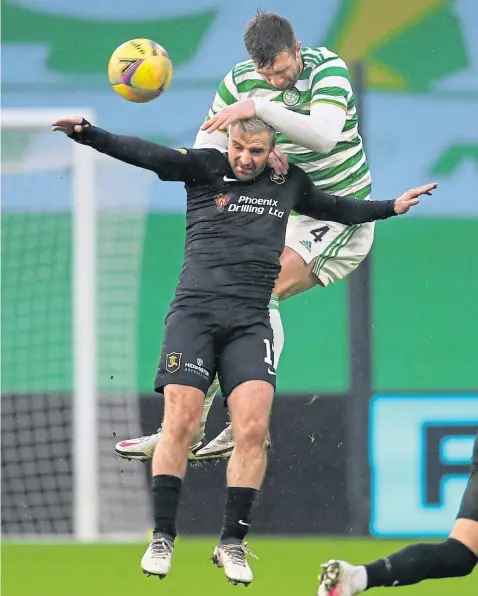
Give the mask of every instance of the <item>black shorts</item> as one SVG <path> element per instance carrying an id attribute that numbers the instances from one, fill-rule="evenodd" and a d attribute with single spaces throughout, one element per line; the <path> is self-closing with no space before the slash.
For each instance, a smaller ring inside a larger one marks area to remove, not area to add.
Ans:
<path id="1" fill-rule="evenodd" d="M 477 434 L 474 445 L 473 452 L 471 474 L 463 496 L 460 508 L 458 513 L 457 518 L 469 519 L 478 522 L 478 434 Z"/>
<path id="2" fill-rule="evenodd" d="M 273 333 L 270 323 L 268 310 L 263 311 L 249 308 L 226 308 L 223 302 L 215 305 L 214 301 L 207 309 L 190 306 L 173 306 L 166 319 L 166 325 L 158 371 L 155 381 L 155 391 L 161 393 L 167 384 L 179 384 L 197 388 L 206 393 L 217 372 L 224 397 L 226 399 L 237 386 L 246 381 L 255 380 L 267 381 L 275 388 L 276 374 L 273 364 Z"/>

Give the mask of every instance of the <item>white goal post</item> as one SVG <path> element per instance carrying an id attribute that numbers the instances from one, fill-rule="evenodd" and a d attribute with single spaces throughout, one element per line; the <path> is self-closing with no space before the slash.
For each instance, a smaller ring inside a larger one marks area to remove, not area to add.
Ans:
<path id="1" fill-rule="evenodd" d="M 51 122 L 61 117 L 80 115 L 96 123 L 95 112 L 89 108 L 6 109 L 2 110 L 2 309 L 1 486 L 2 538 L 17 540 L 73 539 L 79 541 L 143 539 L 151 524 L 148 467 L 132 464 L 124 465 L 112 449 L 117 441 L 142 434 L 142 386 L 140 376 L 143 263 L 150 213 L 149 207 L 156 180 L 154 176 L 67 139 L 64 134 L 51 132 Z"/>
<path id="2" fill-rule="evenodd" d="M 72 171 L 73 247 L 72 286 L 73 308 L 73 365 L 74 369 L 72 426 L 73 474 L 73 525 L 75 538 L 80 541 L 96 541 L 99 535 L 98 504 L 98 453 L 96 360 L 97 333 L 96 282 L 96 215 L 94 182 L 95 178 L 95 157 L 92 150 L 77 143 L 72 143 Z M 70 108 L 66 110 L 46 110 L 2 109 L 2 130 L 47 130 L 55 120 L 62 116 L 80 114 L 92 123 L 96 121 L 95 114 L 90 109 Z"/>

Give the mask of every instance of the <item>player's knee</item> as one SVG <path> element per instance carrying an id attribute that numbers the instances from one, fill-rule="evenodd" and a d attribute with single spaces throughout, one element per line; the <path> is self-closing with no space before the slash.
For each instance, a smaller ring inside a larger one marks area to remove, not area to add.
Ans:
<path id="1" fill-rule="evenodd" d="M 262 449 L 266 439 L 268 428 L 268 420 L 262 420 L 258 418 L 250 418 L 238 424 L 234 423 L 233 426 L 234 438 L 237 449 L 241 450 Z"/>
<path id="2" fill-rule="evenodd" d="M 164 436 L 177 442 L 189 442 L 199 426 L 200 415 L 186 408 L 182 413 L 168 422 L 166 421 L 163 422 L 163 436 Z"/>
<path id="3" fill-rule="evenodd" d="M 449 568 L 449 577 L 461 577 L 471 574 L 478 562 L 478 558 L 473 551 L 472 551 L 460 541 L 453 538 L 448 538 L 442 545 L 444 559 L 444 563 Z"/>
<path id="4" fill-rule="evenodd" d="M 478 455 L 476 454 L 475 453 L 472 462 L 472 464 L 471 473 L 478 474 Z"/>
<path id="5" fill-rule="evenodd" d="M 270 412 L 275 388 L 267 381 L 248 381 L 238 386 L 230 396 L 228 402 L 236 448 L 240 451 L 249 451 L 262 448 L 266 439 L 269 423 Z"/>
<path id="6" fill-rule="evenodd" d="M 196 431 L 199 425 L 201 412 L 203 403 L 203 395 L 198 389 L 181 386 L 167 386 L 165 390 L 165 415 L 163 423 L 163 435 L 168 438 L 177 441 L 189 441 L 192 436 Z"/>
<path id="7" fill-rule="evenodd" d="M 300 255 L 290 248 L 285 247 L 280 259 L 281 269 L 280 275 L 276 281 L 273 292 L 281 301 L 304 291 L 317 284 L 317 280 L 312 272 L 313 264 L 307 264 Z"/>

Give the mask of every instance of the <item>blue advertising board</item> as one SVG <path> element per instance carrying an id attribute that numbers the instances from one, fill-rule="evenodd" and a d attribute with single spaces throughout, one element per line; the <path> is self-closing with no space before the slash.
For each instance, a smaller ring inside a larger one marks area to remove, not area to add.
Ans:
<path id="1" fill-rule="evenodd" d="M 478 395 L 377 395 L 372 398 L 370 406 L 371 519 L 370 528 L 373 535 L 381 537 L 437 537 L 447 535 L 453 525 L 469 475 L 473 444 L 478 428 Z"/>

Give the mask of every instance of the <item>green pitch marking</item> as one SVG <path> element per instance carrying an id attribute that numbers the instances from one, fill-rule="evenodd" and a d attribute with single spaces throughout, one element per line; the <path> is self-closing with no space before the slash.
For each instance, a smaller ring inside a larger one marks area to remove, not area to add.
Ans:
<path id="1" fill-rule="evenodd" d="M 183 596 L 199 594 L 210 596 L 223 596 L 229 594 L 242 594 L 242 587 L 235 587 L 227 583 L 221 570 L 216 569 L 209 559 L 216 541 L 212 537 L 199 539 L 179 539 L 170 575 L 164 581 L 143 576 L 139 564 L 147 544 L 51 545 L 30 545 L 4 544 L 2 550 L 2 593 L 6 596 L 113 596 L 152 595 Z M 256 577 L 247 594 L 263 596 L 315 596 L 320 563 L 331 558 L 341 557 L 356 563 L 362 563 L 383 556 L 405 546 L 406 542 L 373 540 L 261 538 L 252 537 L 249 546 L 260 560 L 250 560 Z M 478 573 L 466 578 L 428 582 L 393 592 L 393 596 L 476 596 Z M 372 596 L 392 596 L 390 590 L 379 589 L 366 593 Z"/>

